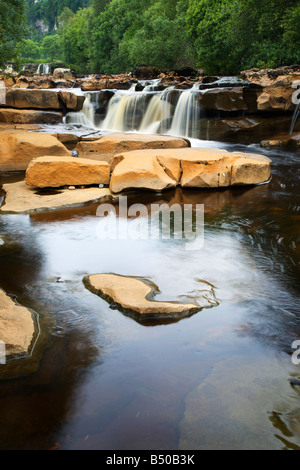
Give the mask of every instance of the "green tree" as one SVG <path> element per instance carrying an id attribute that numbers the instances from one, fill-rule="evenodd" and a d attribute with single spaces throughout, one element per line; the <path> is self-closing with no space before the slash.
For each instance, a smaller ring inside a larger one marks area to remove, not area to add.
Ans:
<path id="1" fill-rule="evenodd" d="M 30 39 L 26 39 L 24 40 L 23 40 L 19 47 L 22 58 L 29 59 L 39 60 L 43 58 L 44 52 L 44 51 L 40 44 Z"/>
<path id="2" fill-rule="evenodd" d="M 56 35 L 50 35 L 44 36 L 44 37 L 41 44 L 43 51 L 44 58 L 46 58 L 52 61 L 61 59 L 61 39 L 59 34 L 54 34 Z"/>
<path id="3" fill-rule="evenodd" d="M 186 19 L 189 36 L 194 42 L 197 53 L 198 65 L 204 67 L 206 72 L 224 74 L 237 73 L 243 69 L 256 66 L 263 67 L 274 67 L 299 61 L 299 0 L 270 0 L 266 1 L 256 0 L 189 0 L 189 6 Z M 295 44 L 291 44 L 293 40 Z"/>
<path id="4" fill-rule="evenodd" d="M 183 65 L 193 65 L 191 49 L 185 29 L 185 10 L 181 9 L 183 1 L 180 6 L 178 2 L 162 0 L 158 0 L 146 10 L 143 13 L 139 21 L 135 21 L 130 28 L 126 31 L 122 40 L 119 46 L 120 56 L 128 57 L 129 61 L 128 64 L 132 67 L 142 64 L 150 65 L 165 69 L 172 69 L 177 68 Z"/>
<path id="5" fill-rule="evenodd" d="M 61 38 L 61 48 L 63 61 L 76 71 L 86 73 L 89 69 L 90 51 L 91 45 L 88 39 L 90 35 L 90 23 L 93 12 L 91 8 L 86 9 L 80 9 L 68 23 L 64 29 Z"/>
<path id="6" fill-rule="evenodd" d="M 0 0 L 0 67 L 8 61 L 18 61 L 20 57 L 17 45 L 27 34 L 27 30 L 25 10 L 25 4 L 24 0 Z"/>

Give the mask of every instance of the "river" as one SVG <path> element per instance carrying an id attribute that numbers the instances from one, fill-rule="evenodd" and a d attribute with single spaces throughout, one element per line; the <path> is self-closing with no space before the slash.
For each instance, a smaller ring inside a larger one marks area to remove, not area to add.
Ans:
<path id="1" fill-rule="evenodd" d="M 2 380 L 0 388 L 0 449 L 103 449 L 107 450 L 268 449 L 300 449 L 300 388 L 290 384 L 290 379 L 300 377 L 300 366 L 292 362 L 293 342 L 300 339 L 299 296 L 299 241 L 300 225 L 299 158 L 293 153 L 263 150 L 257 146 L 247 146 L 205 141 L 206 146 L 222 146 L 228 149 L 263 153 L 272 159 L 272 178 L 269 183 L 252 187 L 221 190 L 171 190 L 161 194 L 129 193 L 128 202 L 149 205 L 155 202 L 205 204 L 204 246 L 200 249 L 187 252 L 184 240 L 119 240 L 98 238 L 96 212 L 99 204 L 27 214 L 1 214 L 0 233 L 12 243 L 0 247 L 0 285 L 7 293 L 16 295 L 19 302 L 37 313 L 39 333 L 30 357 L 11 360 L 7 363 L 13 378 Z M 212 288 L 217 304 L 180 321 L 142 323 L 110 307 L 108 303 L 86 289 L 83 283 L 84 275 L 105 272 L 147 278 L 159 287 L 158 300 L 179 300 L 199 297 L 204 281 Z M 24 174 L 2 175 L 0 184 L 24 178 Z M 201 141 L 193 141 L 193 145 L 201 145 Z"/>

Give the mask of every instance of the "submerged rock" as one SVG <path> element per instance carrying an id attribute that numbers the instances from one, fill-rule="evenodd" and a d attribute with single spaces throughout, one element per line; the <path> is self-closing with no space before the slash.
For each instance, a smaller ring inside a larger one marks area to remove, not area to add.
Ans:
<path id="1" fill-rule="evenodd" d="M 139 319 L 146 321 L 153 320 L 157 320 L 165 318 L 176 318 L 193 314 L 200 310 L 204 306 L 200 306 L 196 303 L 186 303 L 159 301 L 155 301 L 154 298 L 158 291 L 157 287 L 149 284 L 143 280 L 133 277 L 128 277 L 115 274 L 96 274 L 84 278 L 84 283 L 86 287 L 94 293 L 102 297 L 113 305 L 118 307 L 122 311 L 129 314 L 137 315 Z M 209 302 L 207 306 L 212 306 Z"/>
<path id="2" fill-rule="evenodd" d="M 40 188 L 53 187 L 74 186 L 100 184 L 109 184 L 110 176 L 110 165 L 106 162 L 98 162 L 87 159 L 68 157 L 56 157 L 47 156 L 33 159 L 27 168 L 25 180 L 27 185 Z"/>

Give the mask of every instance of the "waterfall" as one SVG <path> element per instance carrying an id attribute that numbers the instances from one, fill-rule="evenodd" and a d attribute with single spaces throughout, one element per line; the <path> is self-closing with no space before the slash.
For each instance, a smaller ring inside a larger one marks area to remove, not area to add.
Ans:
<path id="1" fill-rule="evenodd" d="M 95 123 L 95 109 L 97 105 L 97 101 L 98 95 L 97 93 L 87 93 L 83 106 L 82 111 L 78 112 L 70 112 L 66 115 L 65 120 L 66 123 L 83 125 L 90 128 L 96 128 Z"/>
<path id="2" fill-rule="evenodd" d="M 41 65 L 40 63 L 37 70 L 37 74 L 49 74 L 50 72 L 50 64 L 45 64 L 41 63 Z"/>
<path id="3" fill-rule="evenodd" d="M 196 92 L 194 87 L 190 90 L 184 91 L 182 92 L 176 107 L 171 127 L 168 133 L 172 135 L 195 138 L 199 137 L 199 130 L 200 108 L 198 97 L 200 92 Z"/>
<path id="4" fill-rule="evenodd" d="M 142 83 L 145 88 L 141 91 L 134 91 L 135 85 L 129 90 L 116 90 L 113 95 L 108 101 L 107 110 L 103 113 L 101 96 L 109 90 L 104 90 L 86 93 L 86 98 L 82 111 L 68 113 L 65 119 L 67 123 L 80 124 L 92 128 L 106 131 L 121 132 L 139 132 L 149 134 L 164 134 L 195 138 L 199 138 L 200 103 L 199 96 L 200 92 L 198 84 L 189 90 L 178 90 L 171 86 L 161 91 L 158 80 Z"/>
<path id="5" fill-rule="evenodd" d="M 101 124 L 101 128 L 105 130 L 122 131 L 121 132 L 138 130 L 141 122 L 146 111 L 149 100 L 149 95 L 142 92 L 126 92 L 122 91 L 114 93 L 116 94 L 110 100 L 107 112 L 107 116 Z"/>

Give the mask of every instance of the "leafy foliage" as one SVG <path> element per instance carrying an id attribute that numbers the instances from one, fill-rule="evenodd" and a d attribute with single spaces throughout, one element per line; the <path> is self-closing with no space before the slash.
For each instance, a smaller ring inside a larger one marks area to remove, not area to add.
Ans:
<path id="1" fill-rule="evenodd" d="M 17 46 L 18 42 L 21 41 L 26 33 L 27 23 L 26 25 L 25 4 L 24 0 L 0 0 L 0 67 L 8 61 L 17 61 L 19 57 L 19 50 Z"/>
<path id="2" fill-rule="evenodd" d="M 254 67 L 275 67 L 300 62 L 300 0 L 194 0 L 115 0 L 26 0 L 28 21 L 32 27 L 44 26 L 47 30 L 43 37 L 38 37 L 36 28 L 21 47 L 23 57 L 50 58 L 63 61 L 75 70 L 82 72 L 104 73 L 116 73 L 131 70 L 138 65 L 151 65 L 164 69 L 174 69 L 184 66 L 200 66 L 206 73 L 219 74 L 235 74 L 244 69 Z M 7 0 L 13 6 L 24 4 L 23 0 Z M 15 28 L 16 38 L 20 37 L 19 28 Z"/>

